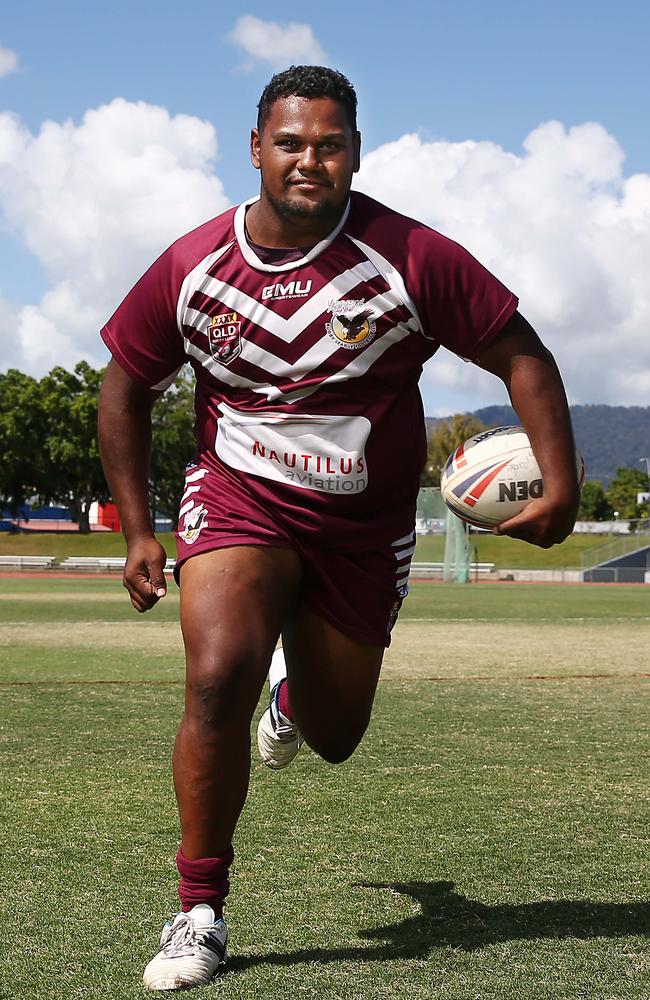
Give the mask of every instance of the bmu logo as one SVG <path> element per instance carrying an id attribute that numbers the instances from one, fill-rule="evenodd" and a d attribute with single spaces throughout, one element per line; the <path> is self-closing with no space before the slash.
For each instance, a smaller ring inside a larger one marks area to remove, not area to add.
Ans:
<path id="1" fill-rule="evenodd" d="M 241 322 L 236 312 L 229 312 L 214 316 L 207 330 L 208 342 L 212 357 L 221 364 L 228 365 L 241 353 Z"/>
<path id="2" fill-rule="evenodd" d="M 307 297 L 312 289 L 312 280 L 309 279 L 303 283 L 299 280 L 289 281 L 287 284 L 277 283 L 264 287 L 262 291 L 262 300 L 285 298 Z"/>

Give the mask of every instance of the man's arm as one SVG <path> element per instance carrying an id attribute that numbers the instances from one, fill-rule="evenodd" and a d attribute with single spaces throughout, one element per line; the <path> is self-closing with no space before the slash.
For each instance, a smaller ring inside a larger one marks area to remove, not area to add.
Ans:
<path id="1" fill-rule="evenodd" d="M 563 384 L 553 357 L 540 341 L 532 327 L 519 313 L 515 313 L 495 340 L 475 361 L 480 367 L 500 377 L 507 387 L 512 404 L 527 434 L 541 470 L 544 483 L 544 496 L 531 502 L 521 512 L 493 529 L 495 534 L 504 534 L 547 548 L 564 540 L 572 532 L 580 500 L 580 493 L 577 476 L 575 447 L 570 417 Z"/>
<path id="2" fill-rule="evenodd" d="M 150 516 L 148 479 L 151 442 L 151 409 L 160 392 L 145 387 L 132 380 L 113 359 L 109 365 L 101 390 L 99 410 L 99 439 L 101 456 L 105 474 L 113 497 L 119 509 L 123 532 L 127 542 L 127 558 L 123 582 L 130 595 L 133 606 L 141 613 L 149 609 L 166 593 L 166 584 L 163 572 L 166 560 L 165 550 L 155 538 Z"/>

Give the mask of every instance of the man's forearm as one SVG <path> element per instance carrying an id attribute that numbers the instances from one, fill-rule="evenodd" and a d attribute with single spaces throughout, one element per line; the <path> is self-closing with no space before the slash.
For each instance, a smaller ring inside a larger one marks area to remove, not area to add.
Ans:
<path id="1" fill-rule="evenodd" d="M 123 583 L 129 593 L 133 607 L 140 613 L 148 611 L 166 592 L 164 570 L 166 559 L 165 550 L 154 537 L 149 507 L 149 463 L 151 444 L 151 407 L 159 394 L 136 383 L 113 360 L 109 365 L 100 396 L 99 419 L 99 442 L 104 470 L 114 499 L 117 503 L 128 548 Z"/>
<path id="2" fill-rule="evenodd" d="M 527 434 L 540 467 L 544 484 L 544 496 L 528 504 L 520 513 L 493 529 L 498 534 L 508 534 L 544 547 L 561 542 L 572 531 L 579 504 L 579 492 L 575 447 L 569 411 L 562 381 L 554 360 L 525 319 L 516 313 L 500 336 L 478 359 L 480 366 L 501 378 L 507 387 L 513 406 Z"/>
<path id="3" fill-rule="evenodd" d="M 112 362 L 101 390 L 99 413 L 99 439 L 102 462 L 111 493 L 119 509 L 122 526 L 127 542 L 153 534 L 149 503 L 149 464 L 151 445 L 151 409 L 156 395 L 147 390 L 137 391 Z"/>
<path id="4" fill-rule="evenodd" d="M 514 360 L 508 386 L 512 404 L 528 436 L 542 473 L 545 495 L 549 499 L 561 504 L 572 506 L 577 503 L 578 487 L 575 446 L 569 411 L 562 381 L 552 356 L 546 351 L 544 357 L 521 355 Z"/>

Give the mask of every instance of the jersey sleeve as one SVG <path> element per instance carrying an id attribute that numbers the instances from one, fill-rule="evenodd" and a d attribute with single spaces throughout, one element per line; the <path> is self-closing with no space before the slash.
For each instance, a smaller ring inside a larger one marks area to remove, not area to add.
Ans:
<path id="1" fill-rule="evenodd" d="M 112 355 L 125 372 L 136 381 L 151 388 L 164 388 L 186 360 L 182 337 L 177 326 L 176 311 L 182 278 L 174 264 L 174 248 L 170 247 L 154 263 L 135 285 L 100 332 L 101 336 Z"/>
<path id="2" fill-rule="evenodd" d="M 412 234 L 410 284 L 419 314 L 424 336 L 465 359 L 474 360 L 501 330 L 517 309 L 519 299 L 468 252 L 458 244 L 435 232 L 424 228 Z"/>

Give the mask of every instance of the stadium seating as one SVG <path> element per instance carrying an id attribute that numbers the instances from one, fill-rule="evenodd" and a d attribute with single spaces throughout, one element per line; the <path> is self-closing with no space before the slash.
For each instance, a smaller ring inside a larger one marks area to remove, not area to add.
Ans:
<path id="1" fill-rule="evenodd" d="M 432 577 L 439 577 L 443 576 L 444 562 L 419 562 L 415 561 L 411 563 L 411 578 Z M 478 562 L 473 562 L 469 564 L 469 572 L 471 576 L 484 576 L 493 573 L 495 569 L 495 563 Z"/>
<path id="2" fill-rule="evenodd" d="M 11 569 L 49 569 L 53 567 L 55 560 L 55 556 L 3 555 L 0 558 L 0 569 L 4 568 Z"/>
<path id="3" fill-rule="evenodd" d="M 124 557 L 68 557 L 61 562 L 59 568 L 66 570 L 96 572 L 122 572 L 124 568 L 126 560 Z M 166 573 L 172 573 L 175 565 L 175 560 L 168 559 L 164 571 Z"/>

